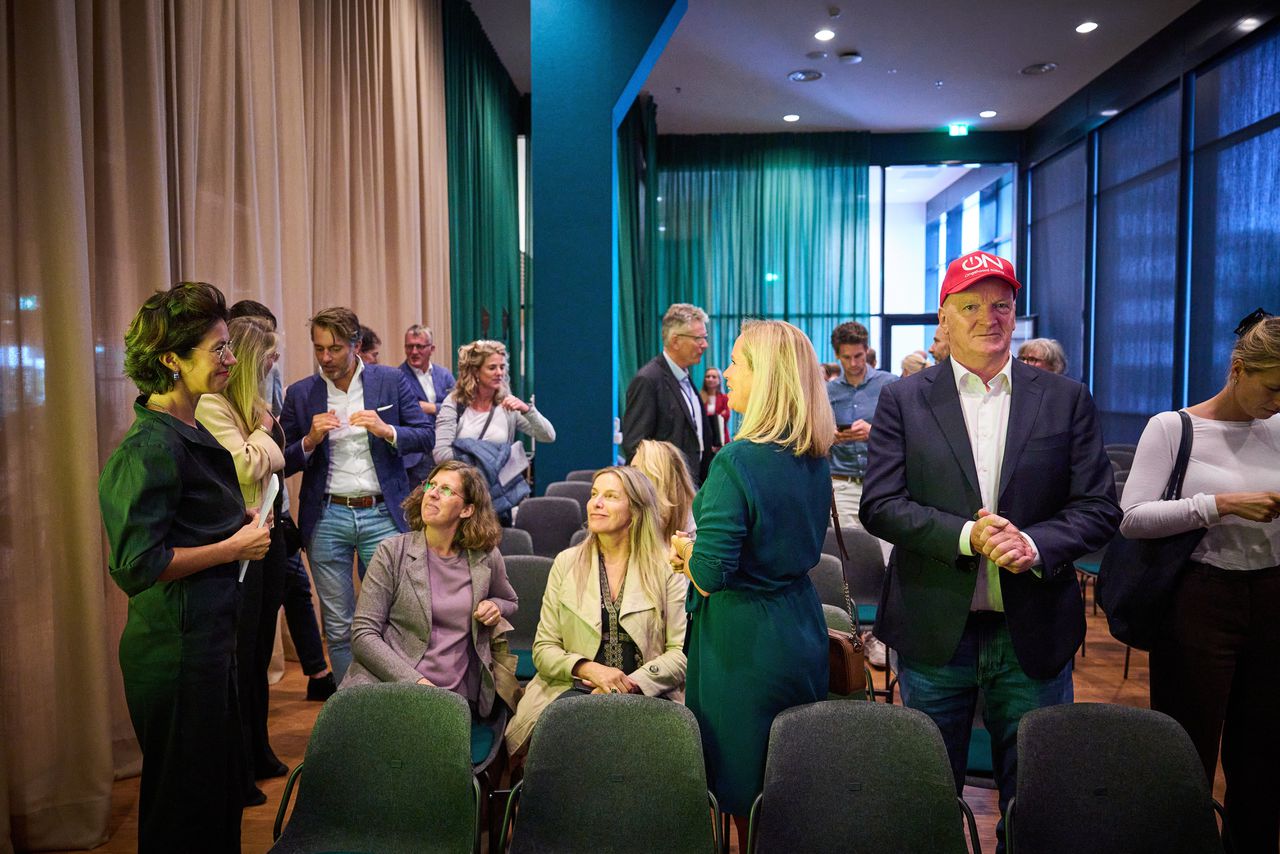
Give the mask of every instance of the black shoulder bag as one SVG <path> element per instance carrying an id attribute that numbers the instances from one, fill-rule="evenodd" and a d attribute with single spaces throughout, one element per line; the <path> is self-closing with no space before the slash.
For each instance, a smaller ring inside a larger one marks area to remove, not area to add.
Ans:
<path id="1" fill-rule="evenodd" d="M 1164 619 L 1172 604 L 1174 592 L 1185 565 L 1205 534 L 1205 529 L 1199 528 L 1170 536 L 1150 539 L 1130 539 L 1118 534 L 1108 547 L 1101 562 L 1096 587 L 1098 602 L 1105 612 L 1111 634 L 1126 645 L 1149 651 L 1158 636 Z M 1180 498 L 1192 446 L 1192 427 L 1190 417 L 1183 411 L 1179 411 L 1182 429 L 1178 455 L 1161 500 L 1176 500 Z"/>

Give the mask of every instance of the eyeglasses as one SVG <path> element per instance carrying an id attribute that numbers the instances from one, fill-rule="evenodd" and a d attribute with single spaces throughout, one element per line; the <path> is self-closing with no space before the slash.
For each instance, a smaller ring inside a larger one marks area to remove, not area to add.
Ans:
<path id="1" fill-rule="evenodd" d="M 708 342 L 708 335 L 694 335 L 686 333 L 677 333 L 677 337 L 686 337 L 705 344 Z"/>
<path id="2" fill-rule="evenodd" d="M 1039 357 L 1028 355 L 1019 355 L 1018 359 L 1024 363 L 1036 365 L 1045 363 L 1045 360 Z"/>
<path id="3" fill-rule="evenodd" d="M 434 344 L 412 344 L 406 343 L 405 346 L 406 351 L 413 350 L 426 350 L 434 348 Z"/>
<path id="4" fill-rule="evenodd" d="M 447 485 L 430 481 L 425 481 L 421 484 L 425 493 L 435 490 L 445 498 L 451 498 L 458 494 L 452 488 Z"/>
<path id="5" fill-rule="evenodd" d="M 215 347 L 210 349 L 204 348 L 193 348 L 214 354 L 216 358 L 219 362 L 225 362 L 228 356 L 235 358 L 229 341 L 224 341 Z"/>

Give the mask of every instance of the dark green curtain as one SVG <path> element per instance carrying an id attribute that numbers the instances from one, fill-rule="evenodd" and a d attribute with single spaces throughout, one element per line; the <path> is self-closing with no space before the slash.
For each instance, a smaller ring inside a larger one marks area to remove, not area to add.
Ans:
<path id="1" fill-rule="evenodd" d="M 452 335 L 456 347 L 481 337 L 505 341 L 511 355 L 512 392 L 523 397 L 532 380 L 519 367 L 529 365 L 522 325 L 518 220 L 517 147 L 519 95 L 469 4 L 462 0 L 442 0 L 448 161 Z M 456 353 L 449 355 L 450 364 L 456 362 Z"/>
<path id="2" fill-rule="evenodd" d="M 654 164 L 657 141 L 654 102 L 648 95 L 640 95 L 618 129 L 617 139 L 619 303 L 619 327 L 616 338 L 618 353 L 618 404 L 622 411 L 627 381 L 643 364 L 657 353 L 654 342 L 658 340 L 661 316 L 665 308 L 653 286 L 652 263 L 656 252 L 655 201 L 652 189 L 655 175 Z"/>
<path id="3" fill-rule="evenodd" d="M 812 339 L 820 359 L 828 358 L 830 333 L 839 322 L 868 316 L 869 133 L 661 136 L 657 142 L 655 298 L 659 313 L 669 302 L 692 302 L 709 313 L 710 349 L 701 366 L 725 366 L 742 320 L 750 318 L 781 319 L 797 325 Z M 656 325 L 646 346 L 650 352 L 658 352 Z"/>

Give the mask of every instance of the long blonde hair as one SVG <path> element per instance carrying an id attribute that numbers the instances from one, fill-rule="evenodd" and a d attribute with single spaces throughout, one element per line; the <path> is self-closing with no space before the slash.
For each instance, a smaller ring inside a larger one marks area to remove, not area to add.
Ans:
<path id="1" fill-rule="evenodd" d="M 634 574 L 644 592 L 667 620 L 671 617 L 665 613 L 667 579 L 671 572 L 667 559 L 667 549 L 660 536 L 658 498 L 652 483 L 645 474 L 635 468 L 627 466 L 614 466 L 598 469 L 593 478 L 593 485 L 604 474 L 615 474 L 622 483 L 631 511 L 631 523 L 628 530 L 629 558 L 628 575 Z M 588 531 L 587 537 L 579 544 L 569 548 L 570 573 L 580 588 L 586 586 L 597 571 L 595 557 L 599 552 L 599 539 L 596 533 Z"/>
<path id="2" fill-rule="evenodd" d="M 834 440 L 835 422 L 826 393 L 823 372 L 811 342 L 797 327 L 783 321 L 762 320 L 744 322 L 738 341 L 746 365 L 753 374 L 750 398 L 735 439 L 761 443 L 776 443 L 790 448 L 795 455 L 825 456 Z"/>
<path id="3" fill-rule="evenodd" d="M 647 439 L 640 441 L 630 464 L 645 474 L 654 485 L 659 509 L 661 533 L 665 540 L 686 526 L 695 493 L 691 477 L 683 454 L 670 442 Z"/>
<path id="4" fill-rule="evenodd" d="M 258 317 L 246 316 L 233 319 L 228 325 L 230 347 L 237 361 L 231 368 L 227 386 L 222 393 L 248 433 L 252 432 L 263 420 L 270 409 L 262 394 L 262 382 L 266 374 L 266 361 L 277 345 L 277 336 L 265 319 Z"/>
<path id="5" fill-rule="evenodd" d="M 506 359 L 508 372 L 510 368 L 508 352 L 504 344 L 497 340 L 481 339 L 462 346 L 458 351 L 458 371 L 456 385 L 452 392 L 459 411 L 466 408 L 476 397 L 479 380 L 478 375 L 480 370 L 489 357 L 496 354 L 501 355 Z M 494 396 L 493 403 L 496 407 L 508 393 L 506 381 Z"/>

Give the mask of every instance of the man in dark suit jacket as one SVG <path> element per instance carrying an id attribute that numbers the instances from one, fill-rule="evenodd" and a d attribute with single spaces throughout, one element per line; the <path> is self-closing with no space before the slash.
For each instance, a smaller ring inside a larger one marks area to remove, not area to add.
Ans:
<path id="1" fill-rule="evenodd" d="M 706 313 L 696 306 L 677 303 L 669 307 L 662 320 L 663 353 L 641 367 L 628 386 L 622 425 L 624 455 L 630 461 L 641 439 L 669 441 L 683 453 L 695 484 L 700 483 L 704 458 L 714 443 L 714 432 L 688 370 L 700 361 L 707 347 Z"/>
<path id="2" fill-rule="evenodd" d="M 418 404 L 434 429 L 438 408 L 456 384 L 455 378 L 447 368 L 431 361 L 435 349 L 434 335 L 431 329 L 420 324 L 414 324 L 406 330 L 404 341 L 406 360 L 400 366 L 401 372 L 405 375 L 418 399 Z M 430 453 L 410 453 L 402 455 L 411 485 L 416 485 L 428 477 L 433 467 L 433 459 Z"/>
<path id="3" fill-rule="evenodd" d="M 320 600 L 325 635 L 335 679 L 340 683 L 351 661 L 350 638 L 355 599 L 351 570 L 354 555 L 358 557 L 361 577 L 380 540 L 408 529 L 401 504 L 411 491 L 401 455 L 408 452 L 430 453 L 435 435 L 405 377 L 395 368 L 363 363 L 358 357 L 359 321 L 347 308 L 329 308 L 311 318 L 311 336 L 321 374 L 298 381 L 287 389 L 281 421 L 286 435 L 285 475 L 303 471 L 298 522 Z"/>
<path id="4" fill-rule="evenodd" d="M 876 635 L 895 651 L 904 704 L 927 712 L 942 730 L 959 793 L 962 789 L 975 701 L 982 691 L 1002 811 L 1015 791 L 1017 722 L 1031 708 L 1072 701 L 1071 661 L 1086 632 L 1083 608 L 1072 562 L 1110 541 L 1121 517 L 1092 399 L 1082 384 L 1010 359 L 1018 284 L 1011 262 L 977 251 L 953 261 L 944 280 L 939 318 L 952 348 L 949 360 L 883 388 L 869 442 L 869 462 L 859 514 L 867 531 L 895 545 L 881 600 Z"/>

